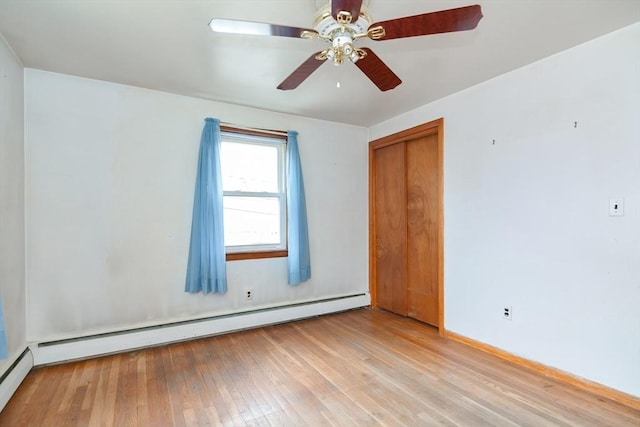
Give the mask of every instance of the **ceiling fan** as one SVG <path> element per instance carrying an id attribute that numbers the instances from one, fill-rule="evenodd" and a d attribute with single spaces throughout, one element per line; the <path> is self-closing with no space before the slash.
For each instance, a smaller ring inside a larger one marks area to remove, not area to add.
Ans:
<path id="1" fill-rule="evenodd" d="M 363 5 L 363 0 L 331 0 L 327 5 L 319 9 L 314 20 L 314 29 L 302 28 L 256 22 L 213 18 L 208 26 L 215 32 L 254 35 L 266 35 L 310 39 L 319 38 L 329 43 L 329 47 L 312 55 L 287 77 L 277 88 L 283 90 L 295 89 L 328 59 L 336 65 L 340 65 L 347 60 L 353 63 L 382 91 L 393 89 L 403 81 L 368 47 L 359 48 L 355 46 L 359 39 L 366 38 L 377 41 L 469 30 L 474 29 L 482 17 L 480 5 L 475 5 L 404 17 L 385 21 L 372 23 L 368 10 Z"/>

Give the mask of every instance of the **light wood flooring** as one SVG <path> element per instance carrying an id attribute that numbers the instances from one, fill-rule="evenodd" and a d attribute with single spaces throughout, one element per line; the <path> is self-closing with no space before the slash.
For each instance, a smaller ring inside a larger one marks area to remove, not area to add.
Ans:
<path id="1" fill-rule="evenodd" d="M 367 426 L 378 425 L 401 426 L 457 425 L 466 426 L 640 426 L 640 411 L 577 389 L 462 344 L 440 338 L 434 329 L 418 322 L 382 311 L 362 309 L 291 323 L 94 359 L 35 369 L 28 376 L 0 415 L 0 426 L 197 426 L 201 425 L 256 426 Z"/>

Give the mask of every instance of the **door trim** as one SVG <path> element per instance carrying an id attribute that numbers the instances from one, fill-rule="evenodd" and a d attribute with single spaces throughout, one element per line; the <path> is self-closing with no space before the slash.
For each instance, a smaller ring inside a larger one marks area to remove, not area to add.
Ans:
<path id="1" fill-rule="evenodd" d="M 433 134 L 437 134 L 437 149 L 438 157 L 437 161 L 438 169 L 437 173 L 438 179 L 438 216 L 437 220 L 438 234 L 437 244 L 438 260 L 438 331 L 441 336 L 445 336 L 444 311 L 444 218 L 443 196 L 444 192 L 443 165 L 444 118 L 441 118 L 369 142 L 369 288 L 371 296 L 371 307 L 375 309 L 378 305 L 376 284 L 377 280 L 376 261 L 377 257 L 375 244 L 376 240 L 375 226 L 376 222 L 375 203 L 376 175 L 375 150 L 383 147 Z"/>

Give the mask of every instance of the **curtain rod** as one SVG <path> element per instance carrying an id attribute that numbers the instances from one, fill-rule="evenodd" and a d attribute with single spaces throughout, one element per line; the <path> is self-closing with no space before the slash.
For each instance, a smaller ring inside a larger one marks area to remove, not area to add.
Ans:
<path id="1" fill-rule="evenodd" d="M 223 131 L 227 128 L 227 130 L 240 130 L 244 131 L 251 132 L 266 134 L 281 136 L 288 136 L 286 131 L 275 130 L 269 129 L 255 128 L 244 126 L 242 126 L 230 123 L 221 122 L 220 126 Z"/>

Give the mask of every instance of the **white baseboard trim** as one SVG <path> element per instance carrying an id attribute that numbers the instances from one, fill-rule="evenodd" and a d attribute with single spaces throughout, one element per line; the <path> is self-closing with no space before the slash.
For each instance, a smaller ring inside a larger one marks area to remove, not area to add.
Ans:
<path id="1" fill-rule="evenodd" d="M 16 359 L 9 368 L 0 378 L 0 412 L 3 409 L 34 365 L 33 355 L 32 354 L 27 347 Z"/>
<path id="2" fill-rule="evenodd" d="M 191 321 L 92 336 L 37 344 L 30 348 L 33 355 L 33 364 L 37 366 L 93 357 L 203 337 L 296 320 L 336 312 L 370 306 L 370 294 L 356 295 L 273 308 L 264 309 Z"/>

